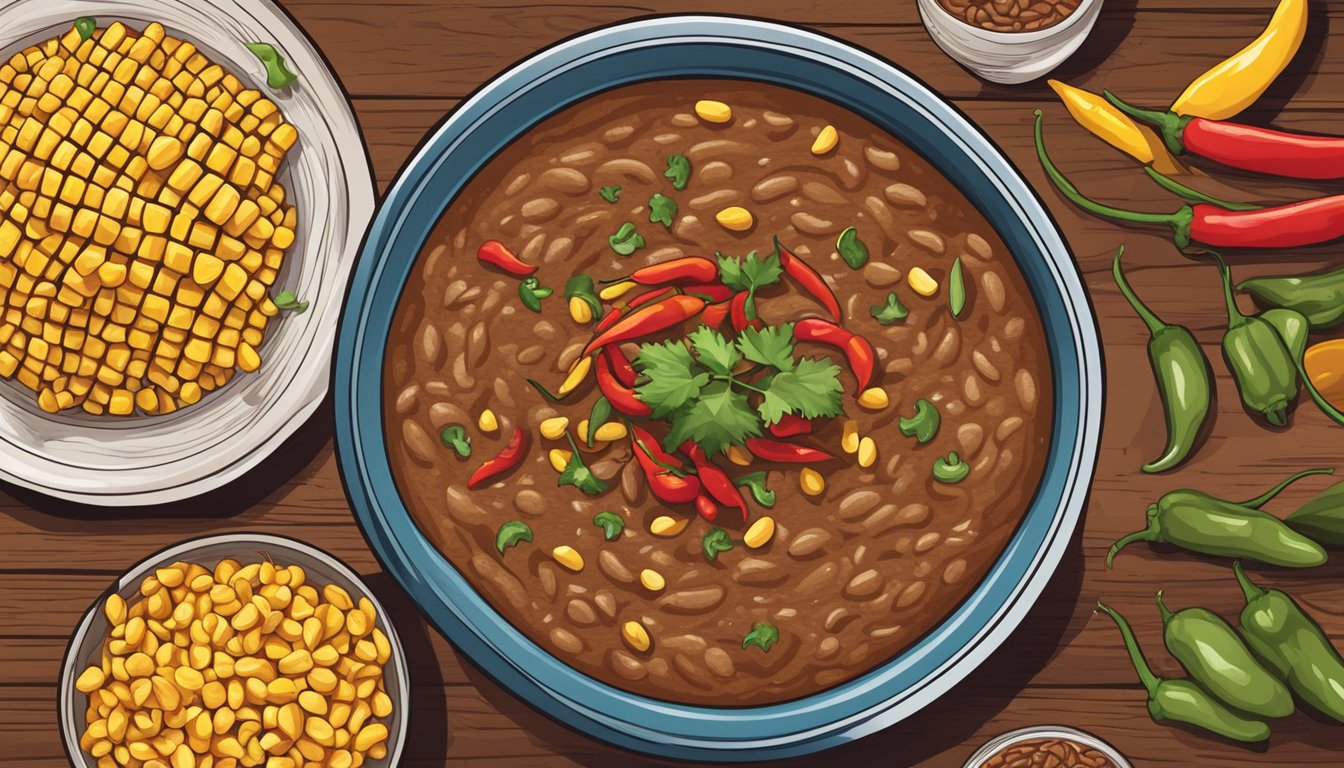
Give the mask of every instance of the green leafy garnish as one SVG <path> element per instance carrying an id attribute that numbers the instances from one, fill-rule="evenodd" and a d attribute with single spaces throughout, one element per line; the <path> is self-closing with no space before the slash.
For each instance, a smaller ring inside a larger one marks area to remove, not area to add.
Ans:
<path id="1" fill-rule="evenodd" d="M 779 641 L 780 635 L 777 628 L 767 622 L 757 622 L 743 640 L 741 648 L 745 649 L 752 645 L 759 647 L 762 651 L 768 653 L 773 645 Z"/>
<path id="2" fill-rule="evenodd" d="M 688 336 L 699 362 L 716 374 L 727 375 L 743 358 L 734 344 L 717 331 L 706 326 L 702 325 Z"/>
<path id="3" fill-rule="evenodd" d="M 593 524 L 603 529 L 605 539 L 609 541 L 614 541 L 620 537 L 625 525 L 623 518 L 613 512 L 607 511 L 603 511 L 594 516 L 593 520 Z"/>
<path id="4" fill-rule="evenodd" d="M 914 436 L 921 445 L 931 441 L 940 427 L 941 419 L 939 411 L 933 403 L 925 399 L 919 399 L 915 405 L 915 414 L 911 417 L 901 417 L 898 421 L 898 427 L 902 434 L 908 437 Z"/>
<path id="5" fill-rule="evenodd" d="M 606 492 L 607 486 L 601 479 L 594 475 L 584 462 L 579 450 L 572 437 L 567 434 L 571 449 L 571 454 L 570 458 L 558 479 L 557 486 L 572 485 L 591 497 Z"/>
<path id="6" fill-rule="evenodd" d="M 440 433 L 440 439 L 443 445 L 453 449 L 461 458 L 468 458 L 471 454 L 471 439 L 463 425 L 459 424 L 451 424 L 444 427 Z"/>
<path id="7" fill-rule="evenodd" d="M 97 23 L 95 18 L 86 16 L 78 18 L 74 21 L 73 26 L 79 35 L 81 40 L 90 40 L 97 27 Z"/>
<path id="8" fill-rule="evenodd" d="M 666 170 L 663 175 L 671 181 L 674 189 L 681 191 L 685 189 L 689 181 L 691 170 L 690 160 L 683 155 L 675 154 L 668 157 Z"/>
<path id="9" fill-rule="evenodd" d="M 567 301 L 577 297 L 590 307 L 594 320 L 600 319 L 603 315 L 603 307 L 592 278 L 585 274 L 579 273 L 570 278 L 567 282 L 564 291 L 564 296 Z"/>
<path id="10" fill-rule="evenodd" d="M 792 332 L 793 323 L 787 323 L 777 326 L 771 326 L 760 329 L 746 328 L 739 336 L 736 343 L 746 360 L 762 365 L 770 366 L 782 371 L 792 369 L 794 365 L 793 356 L 794 345 Z"/>
<path id="11" fill-rule="evenodd" d="M 687 440 L 693 440 L 710 456 L 725 451 L 731 445 L 741 445 L 749 438 L 761 436 L 761 422 L 744 395 L 729 382 L 715 380 L 702 388 L 692 404 L 671 413 L 671 426 L 663 446 L 671 451 Z"/>
<path id="12" fill-rule="evenodd" d="M 893 292 L 888 294 L 885 304 L 871 306 L 870 311 L 871 315 L 882 325 L 889 325 L 905 318 L 909 315 L 909 311 L 899 300 L 896 294 Z"/>
<path id="13" fill-rule="evenodd" d="M 245 44 L 248 49 L 261 60 L 265 67 L 267 75 L 267 85 L 272 88 L 283 88 L 297 81 L 297 75 L 289 70 L 283 57 L 275 47 L 267 43 L 254 42 Z"/>
<path id="14" fill-rule="evenodd" d="M 675 201 L 659 193 L 655 193 L 649 200 L 650 213 L 649 218 L 650 222 L 661 223 L 669 229 L 672 225 L 672 220 L 679 210 Z"/>
<path id="15" fill-rule="evenodd" d="M 652 418 L 661 419 L 696 398 L 710 379 L 710 373 L 694 371 L 695 361 L 689 349 L 683 344 L 673 341 L 643 344 L 634 362 L 635 367 L 648 377 L 648 381 L 636 388 L 637 396 L 653 409 Z"/>
<path id="16" fill-rule="evenodd" d="M 783 273 L 781 262 L 777 251 L 762 258 L 756 251 L 752 251 L 743 259 L 715 253 L 720 269 L 721 282 L 726 286 L 736 291 L 744 291 L 748 292 L 745 310 L 748 320 L 756 320 L 755 294 L 759 289 L 778 283 Z"/>
<path id="17" fill-rule="evenodd" d="M 716 527 L 707 532 L 702 538 L 702 552 L 709 561 L 716 561 L 718 554 L 731 550 L 734 546 L 727 532 L 720 528 Z"/>
<path id="18" fill-rule="evenodd" d="M 501 557 L 507 549 L 513 547 L 522 542 L 533 542 L 533 532 L 527 523 L 519 521 L 510 521 L 500 525 L 495 538 L 495 546 Z"/>
<path id="19" fill-rule="evenodd" d="M 299 300 L 294 292 L 285 288 L 272 298 L 272 301 L 278 309 L 285 311 L 290 311 L 300 314 L 306 311 L 309 306 L 309 302 Z"/>
<path id="20" fill-rule="evenodd" d="M 528 277 L 519 284 L 518 292 L 520 300 L 524 306 L 534 312 L 541 312 L 541 300 L 553 294 L 553 288 L 541 287 L 538 279 L 534 277 Z"/>
<path id="21" fill-rule="evenodd" d="M 966 298 L 966 291 L 961 258 L 957 257 L 948 275 L 948 286 L 949 308 L 953 317 L 959 319 L 964 309 Z"/>
<path id="22" fill-rule="evenodd" d="M 948 484 L 955 484 L 960 482 L 968 476 L 970 471 L 970 465 L 962 461 L 957 451 L 952 451 L 947 456 L 936 459 L 933 464 L 932 473 L 934 479 L 941 483 Z"/>
<path id="23" fill-rule="evenodd" d="M 600 396 L 595 402 L 590 412 L 586 441 L 589 447 L 593 447 L 596 433 L 601 426 L 607 422 L 612 412 L 611 402 L 604 396 Z"/>
<path id="24" fill-rule="evenodd" d="M 765 486 L 767 474 L 763 470 L 738 477 L 733 481 L 735 485 L 748 487 L 756 503 L 766 508 L 772 508 L 776 501 L 776 493 Z"/>
<path id="25" fill-rule="evenodd" d="M 604 186 L 599 189 L 599 195 L 606 201 L 613 204 L 618 202 L 622 187 L 616 184 L 615 186 Z"/>
<path id="26" fill-rule="evenodd" d="M 802 358 L 792 369 L 778 373 L 771 381 L 759 410 L 767 424 L 777 423 L 784 414 L 793 413 L 808 419 L 835 417 L 844 411 L 841 398 L 844 389 L 838 378 L 840 367 L 826 358 Z"/>
<path id="27" fill-rule="evenodd" d="M 638 232 L 635 224 L 625 221 L 616 232 L 607 239 L 612 250 L 620 256 L 628 256 L 646 245 L 644 238 Z"/>
<path id="28" fill-rule="evenodd" d="M 850 226 L 839 234 L 836 246 L 838 252 L 849 267 L 856 270 L 862 268 L 868 260 L 869 254 L 867 247 L 859 240 L 856 228 Z"/>

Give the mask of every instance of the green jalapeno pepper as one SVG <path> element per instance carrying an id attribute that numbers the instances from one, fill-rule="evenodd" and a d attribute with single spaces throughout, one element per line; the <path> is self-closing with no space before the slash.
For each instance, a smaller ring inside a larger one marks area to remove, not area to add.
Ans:
<path id="1" fill-rule="evenodd" d="M 1344 483 L 1336 483 L 1309 501 L 1285 518 L 1285 523 L 1297 531 L 1322 544 L 1333 546 L 1344 546 Z"/>
<path id="2" fill-rule="evenodd" d="M 1121 549 L 1136 541 L 1172 544 L 1186 550 L 1209 555 L 1252 559 L 1283 567 L 1312 567 L 1326 563 L 1327 555 L 1319 544 L 1296 532 L 1276 517 L 1260 510 L 1261 506 L 1297 480 L 1310 475 L 1333 473 L 1333 469 L 1308 469 L 1291 476 L 1260 496 L 1243 502 L 1226 501 L 1197 490 L 1183 489 L 1168 492 L 1147 509 L 1148 528 L 1124 536 L 1111 546 L 1107 556 L 1107 567 Z"/>
<path id="3" fill-rule="evenodd" d="M 1304 315 L 1313 329 L 1319 330 L 1335 326 L 1344 320 L 1344 269 L 1316 275 L 1263 277 L 1249 279 L 1238 284 L 1237 289 L 1250 295 L 1259 306 L 1269 308 L 1281 308 L 1294 310 Z"/>
<path id="4" fill-rule="evenodd" d="M 1241 637 L 1221 616 L 1204 608 L 1192 607 L 1172 613 L 1164 603 L 1163 592 L 1159 590 L 1155 598 L 1163 620 L 1165 645 L 1194 681 L 1230 707 L 1261 717 L 1285 717 L 1294 711 L 1292 696 L 1286 687 L 1254 658 Z"/>
<path id="5" fill-rule="evenodd" d="M 1119 628 L 1132 663 L 1148 695 L 1148 709 L 1153 720 L 1158 722 L 1167 720 L 1189 724 L 1237 741 L 1248 742 L 1263 741 L 1269 737 L 1270 729 L 1264 722 L 1245 718 L 1231 711 L 1192 681 L 1181 679 L 1163 679 L 1154 674 L 1147 663 L 1127 621 L 1104 603 L 1098 602 L 1098 609 L 1109 615 Z"/>
<path id="6" fill-rule="evenodd" d="M 1149 329 L 1148 353 L 1163 408 L 1168 436 L 1166 446 L 1161 455 L 1140 467 L 1144 473 L 1156 473 L 1171 469 L 1185 460 L 1196 445 L 1199 433 L 1209 414 L 1213 389 L 1209 363 L 1193 334 L 1184 326 L 1166 324 L 1148 308 L 1132 289 L 1122 271 L 1121 258 L 1125 248 L 1121 246 L 1113 258 L 1113 277 L 1122 294 Z"/>
<path id="7" fill-rule="evenodd" d="M 1287 594 L 1279 590 L 1262 588 L 1251 582 L 1238 561 L 1234 566 L 1234 572 L 1247 602 L 1240 614 L 1241 633 L 1253 651 L 1277 673 L 1297 696 L 1322 713 L 1344 722 L 1344 660 L 1315 621 Z"/>
<path id="8" fill-rule="evenodd" d="M 1246 316 L 1238 309 L 1232 291 L 1230 270 L 1220 256 L 1215 254 L 1223 283 L 1228 315 L 1228 327 L 1222 342 L 1224 355 L 1244 404 L 1252 412 L 1263 415 L 1268 422 L 1276 426 L 1286 426 L 1289 405 L 1297 397 L 1300 386 L 1295 360 L 1275 325 L 1261 316 Z"/>

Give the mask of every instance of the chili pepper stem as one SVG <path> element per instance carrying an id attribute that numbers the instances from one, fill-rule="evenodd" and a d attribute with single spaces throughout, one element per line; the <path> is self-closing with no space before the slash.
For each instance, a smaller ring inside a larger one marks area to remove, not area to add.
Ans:
<path id="1" fill-rule="evenodd" d="M 1234 562 L 1233 567 L 1234 573 L 1241 588 L 1245 599 L 1248 603 L 1265 595 L 1267 591 L 1250 581 L 1245 572 L 1239 560 Z"/>
<path id="2" fill-rule="evenodd" d="M 1315 475 L 1331 475 L 1335 472 L 1333 468 L 1315 468 L 1302 471 L 1284 480 L 1261 495 L 1243 502 L 1236 502 L 1240 506 L 1247 507 L 1253 509 L 1258 509 L 1292 484 L 1305 477 Z"/>
<path id="3" fill-rule="evenodd" d="M 1160 589 L 1156 592 L 1155 601 L 1159 609 L 1160 615 L 1164 626 L 1169 623 L 1174 614 L 1169 609 L 1165 604 L 1164 599 L 1164 591 Z"/>
<path id="4" fill-rule="evenodd" d="M 1232 287 L 1230 269 L 1218 252 L 1210 252 L 1215 259 L 1223 284 L 1228 317 L 1228 326 L 1230 330 L 1244 325 L 1248 319 L 1237 306 Z"/>
<path id="5" fill-rule="evenodd" d="M 1113 258 L 1113 276 L 1122 294 L 1134 310 L 1145 323 L 1149 329 L 1152 336 L 1169 326 L 1147 307 L 1132 289 L 1122 270 L 1121 259 L 1126 247 L 1120 245 Z"/>
<path id="6" fill-rule="evenodd" d="M 1145 689 L 1150 697 L 1154 696 L 1158 685 L 1162 681 L 1151 670 L 1127 621 L 1119 614 L 1102 602 L 1098 601 L 1097 608 L 1108 615 L 1116 624 L 1120 631 L 1132 663 Z"/>
<path id="7" fill-rule="evenodd" d="M 1246 211 L 1261 210 L 1263 206 L 1247 203 L 1237 203 L 1212 196 L 1189 187 L 1162 173 L 1146 165 L 1143 170 L 1154 181 L 1160 186 L 1178 196 L 1190 201 L 1208 203 L 1231 211 Z"/>
<path id="8" fill-rule="evenodd" d="M 1109 550 L 1106 559 L 1106 565 L 1108 569 L 1112 567 L 1114 558 L 1122 549 L 1137 541 L 1152 541 L 1157 535 L 1156 504 L 1149 506 L 1148 510 L 1149 526 L 1142 530 L 1125 535 L 1114 543 Z"/>
<path id="9" fill-rule="evenodd" d="M 1103 90 L 1103 96 L 1119 110 L 1135 120 L 1155 126 L 1161 135 L 1166 146 L 1173 155 L 1179 156 L 1186 151 L 1181 138 L 1181 131 L 1190 118 L 1183 118 L 1170 112 L 1163 112 L 1141 108 L 1130 104 L 1122 100 L 1109 90 Z"/>

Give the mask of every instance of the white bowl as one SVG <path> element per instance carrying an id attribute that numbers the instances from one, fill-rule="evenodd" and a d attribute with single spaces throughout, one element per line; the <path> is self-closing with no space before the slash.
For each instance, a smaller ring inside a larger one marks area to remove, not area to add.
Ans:
<path id="1" fill-rule="evenodd" d="M 955 17 L 943 8 L 937 0 L 918 0 L 918 6 L 923 23 L 934 41 L 945 53 L 983 79 L 1002 84 L 1023 83 L 1043 76 L 1060 65 L 1079 48 L 1092 29 L 1101 11 L 1103 0 L 1083 0 L 1069 17 L 1050 27 L 1028 32 L 998 32 L 971 25 Z"/>
<path id="2" fill-rule="evenodd" d="M 86 696 L 74 688 L 78 675 L 101 659 L 102 643 L 110 628 L 102 608 L 107 598 L 114 592 L 129 600 L 137 596 L 140 583 L 155 570 L 179 561 L 196 563 L 212 569 L 222 560 L 231 557 L 246 565 L 268 558 L 285 565 L 298 565 L 304 569 L 314 584 L 333 583 L 343 588 L 356 600 L 365 596 L 372 602 L 378 618 L 375 625 L 387 637 L 392 649 L 391 658 L 384 668 L 384 692 L 393 700 L 394 711 L 385 722 L 388 728 L 387 755 L 383 759 L 365 761 L 366 768 L 390 768 L 397 765 L 404 747 L 409 716 L 409 677 L 404 650 L 383 606 L 354 572 L 337 558 L 319 549 L 286 537 L 251 533 L 236 533 L 201 538 L 180 543 L 149 556 L 131 569 L 93 602 L 67 645 L 59 681 L 59 722 L 65 748 L 72 768 L 96 768 L 98 761 L 80 748 L 80 738 L 85 729 Z"/>
<path id="3" fill-rule="evenodd" d="M 94 16 L 102 27 L 117 19 L 139 30 L 156 20 L 172 35 L 187 39 L 242 80 L 274 100 L 301 135 L 277 177 L 298 214 L 298 234 L 274 290 L 289 288 L 311 304 L 304 314 L 285 313 L 270 325 L 262 350 L 263 366 L 254 374 L 237 374 L 227 385 L 193 406 L 162 417 L 96 417 L 79 411 L 50 415 L 37 408 L 35 394 L 15 381 L 0 385 L 0 479 L 67 500 L 112 507 L 167 503 L 195 496 L 230 482 L 261 462 L 305 421 L 327 394 L 332 344 L 349 274 L 375 203 L 373 178 L 361 134 L 346 95 L 319 52 L 285 13 L 267 0 L 20 0 L 0 4 L 0 53 L 5 59 L 17 50 L 65 32 L 76 17 Z M 292 87 L 276 92 L 266 86 L 264 67 L 242 44 L 248 41 L 267 41 L 279 49 L 299 79 Z"/>
<path id="4" fill-rule="evenodd" d="M 993 755 L 1003 749 L 1023 742 L 1039 739 L 1060 739 L 1069 740 L 1098 751 L 1108 758 L 1116 768 L 1132 768 L 1131 763 L 1112 746 L 1090 733 L 1065 726 L 1033 726 L 1005 733 L 989 741 L 972 755 L 965 763 L 963 768 L 978 768 Z"/>

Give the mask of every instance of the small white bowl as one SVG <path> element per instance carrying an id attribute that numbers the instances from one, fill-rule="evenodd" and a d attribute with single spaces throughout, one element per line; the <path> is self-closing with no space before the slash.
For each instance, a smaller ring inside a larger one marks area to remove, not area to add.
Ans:
<path id="1" fill-rule="evenodd" d="M 1002 749 L 1027 741 L 1039 739 L 1054 739 L 1069 740 L 1098 751 L 1110 760 L 1116 768 L 1132 768 L 1131 763 L 1113 747 L 1099 738 L 1089 733 L 1065 726 L 1048 726 L 1029 727 L 1009 732 L 992 739 L 975 752 L 965 763 L 963 768 L 979 768 L 987 760 Z"/>
<path id="2" fill-rule="evenodd" d="M 155 570 L 179 561 L 194 563 L 213 569 L 223 559 L 232 557 L 245 565 L 269 558 L 282 564 L 301 566 L 315 584 L 334 584 L 344 589 L 356 600 L 363 596 L 371 600 L 378 617 L 375 625 L 388 639 L 393 653 L 384 668 L 384 692 L 392 699 L 394 708 L 386 723 L 388 729 L 387 754 L 383 759 L 365 761 L 366 768 L 395 768 L 404 750 L 409 714 L 409 677 L 405 652 L 384 608 L 368 588 L 348 566 L 326 552 L 288 537 L 253 533 L 234 533 L 194 539 L 175 545 L 151 555 L 133 567 L 95 600 L 84 616 L 67 646 L 59 681 L 59 725 L 70 764 L 79 768 L 96 768 L 96 760 L 81 749 L 80 738 L 85 729 L 86 697 L 74 688 L 78 675 L 101 658 L 102 644 L 110 629 L 102 607 L 113 591 L 129 601 L 137 596 L 140 583 Z"/>
<path id="3" fill-rule="evenodd" d="M 1062 63 L 1080 47 L 1091 31 L 1101 11 L 1103 0 L 1083 0 L 1068 18 L 1047 28 L 1026 32 L 998 32 L 971 25 L 957 18 L 943 8 L 937 0 L 918 0 L 918 6 L 923 23 L 933 40 L 945 53 L 981 78 L 1001 84 L 1018 84 L 1044 76 Z"/>

